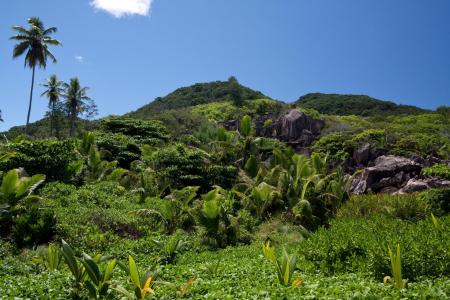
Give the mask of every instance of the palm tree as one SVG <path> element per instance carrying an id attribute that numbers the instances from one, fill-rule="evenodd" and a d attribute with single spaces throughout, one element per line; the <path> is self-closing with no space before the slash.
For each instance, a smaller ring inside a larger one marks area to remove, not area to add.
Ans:
<path id="1" fill-rule="evenodd" d="M 46 80 L 46 84 L 42 85 L 47 89 L 40 95 L 48 97 L 48 106 L 50 110 L 50 134 L 51 136 L 56 126 L 56 110 L 59 103 L 60 97 L 64 90 L 63 88 L 64 82 L 58 80 L 57 75 L 53 74 Z"/>
<path id="2" fill-rule="evenodd" d="M 13 26 L 12 29 L 18 34 L 9 39 L 18 41 L 13 50 L 13 58 L 16 58 L 26 53 L 25 58 L 25 67 L 28 65 L 32 70 L 32 79 L 29 103 L 26 126 L 26 132 L 28 132 L 28 128 L 31 110 L 34 84 L 35 70 L 36 65 L 45 69 L 47 64 L 47 59 L 50 58 L 54 64 L 56 62 L 56 58 L 48 48 L 49 45 L 53 46 L 62 45 L 59 41 L 50 37 L 51 34 L 57 31 L 57 27 L 52 27 L 45 29 L 42 21 L 36 17 L 32 17 L 28 19 L 29 28 L 27 29 L 21 26 Z"/>
<path id="3" fill-rule="evenodd" d="M 65 92 L 64 96 L 66 100 L 65 104 L 70 124 L 70 136 L 73 136 L 75 128 L 75 123 L 78 116 L 89 109 L 90 105 L 87 101 L 93 101 L 87 94 L 88 87 L 81 87 L 80 83 L 78 78 L 71 78 L 69 84 L 64 83 Z"/>
<path id="4" fill-rule="evenodd" d="M 0 109 L 0 122 L 1 122 L 5 121 L 2 119 L 2 112 Z"/>

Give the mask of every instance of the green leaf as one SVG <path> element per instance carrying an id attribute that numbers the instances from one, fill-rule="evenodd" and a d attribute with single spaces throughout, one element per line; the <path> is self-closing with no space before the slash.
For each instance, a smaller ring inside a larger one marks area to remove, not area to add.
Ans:
<path id="1" fill-rule="evenodd" d="M 129 256 L 129 264 L 130 278 L 135 287 L 141 288 L 140 282 L 140 280 L 139 271 L 135 262 L 132 256 Z"/>

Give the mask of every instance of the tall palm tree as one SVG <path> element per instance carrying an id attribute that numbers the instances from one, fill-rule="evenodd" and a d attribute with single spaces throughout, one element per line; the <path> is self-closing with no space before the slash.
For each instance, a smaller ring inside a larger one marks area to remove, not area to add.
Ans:
<path id="1" fill-rule="evenodd" d="M 77 117 L 88 109 L 89 109 L 89 101 L 93 101 L 87 94 L 88 87 L 81 87 L 80 83 L 78 78 L 71 78 L 69 84 L 64 83 L 65 92 L 64 96 L 66 100 L 65 104 L 70 124 L 70 136 L 74 135 L 75 128 L 75 124 Z"/>
<path id="2" fill-rule="evenodd" d="M 46 81 L 43 85 L 46 89 L 40 96 L 46 96 L 48 100 L 48 105 L 50 112 L 50 135 L 52 135 L 54 130 L 56 126 L 56 112 L 60 99 L 60 97 L 64 91 L 63 84 L 64 86 L 64 82 L 59 80 L 55 74 L 52 74 Z"/>
<path id="3" fill-rule="evenodd" d="M 18 33 L 9 39 L 18 41 L 13 50 L 13 58 L 16 58 L 26 53 L 24 67 L 29 66 L 32 70 L 32 79 L 29 103 L 26 126 L 26 132 L 28 132 L 28 127 L 30 118 L 34 85 L 35 71 L 36 66 L 46 69 L 48 57 L 54 63 L 56 63 L 56 58 L 48 48 L 48 46 L 56 46 L 62 44 L 57 40 L 49 36 L 57 31 L 57 27 L 52 27 L 45 29 L 43 22 L 38 17 L 32 17 L 28 19 L 29 28 L 27 29 L 21 26 L 13 26 L 12 29 Z"/>
<path id="4" fill-rule="evenodd" d="M 2 112 L 0 109 L 0 122 L 3 122 L 2 116 Z"/>

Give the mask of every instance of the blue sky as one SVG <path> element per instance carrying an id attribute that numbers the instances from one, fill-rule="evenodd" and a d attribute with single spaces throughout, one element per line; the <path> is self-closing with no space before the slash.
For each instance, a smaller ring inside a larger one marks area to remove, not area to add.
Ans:
<path id="1" fill-rule="evenodd" d="M 63 81 L 78 75 L 82 84 L 91 87 L 89 93 L 99 106 L 100 116 L 125 113 L 138 108 L 158 96 L 163 96 L 177 88 L 199 82 L 228 79 L 233 74 L 244 84 L 282 101 L 291 101 L 308 92 L 367 94 L 382 99 L 429 108 L 450 104 L 450 1 L 444 0 L 204 0 L 97 0 L 15 0 L 5 0 L 0 2 L 0 108 L 3 112 L 5 122 L 0 124 L 0 131 L 25 123 L 31 72 L 23 67 L 23 59 L 11 60 L 13 43 L 9 39 L 12 25 L 25 25 L 28 17 L 39 16 L 47 26 L 58 26 L 59 32 L 53 36 L 62 41 L 63 47 L 53 49 L 58 59 L 58 64 L 49 64 L 46 70 L 38 70 L 32 117 L 33 121 L 41 118 L 46 110 L 46 100 L 39 97 L 44 79 L 55 72 Z"/>

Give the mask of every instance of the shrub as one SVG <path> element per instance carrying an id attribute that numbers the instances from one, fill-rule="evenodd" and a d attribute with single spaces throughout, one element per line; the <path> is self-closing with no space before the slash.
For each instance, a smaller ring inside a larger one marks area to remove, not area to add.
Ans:
<path id="1" fill-rule="evenodd" d="M 335 160 L 344 160 L 349 157 L 351 152 L 354 147 L 350 142 L 352 137 L 351 133 L 347 132 L 333 132 L 329 134 L 321 137 L 313 146 L 315 152 L 326 154 L 327 152 L 330 156 L 330 159 Z"/>
<path id="2" fill-rule="evenodd" d="M 442 179 L 445 179 L 450 180 L 450 166 L 446 164 L 436 164 L 430 167 L 422 169 L 423 175 L 431 177 L 438 177 Z"/>
<path id="3" fill-rule="evenodd" d="M 70 163 L 76 160 L 78 156 L 75 150 L 75 146 L 74 142 L 69 140 L 63 141 L 50 140 L 32 141 L 24 140 L 17 143 L 11 143 L 6 145 L 3 150 L 12 154 L 6 160 L 0 160 L 0 170 L 5 171 L 16 168 L 23 168 L 30 174 L 45 174 L 48 180 L 67 180 L 68 171 L 66 171 Z"/>
<path id="4" fill-rule="evenodd" d="M 36 206 L 32 206 L 31 208 L 17 218 L 12 228 L 12 238 L 15 244 L 19 247 L 39 245 L 50 241 L 56 232 L 56 219 L 52 210 L 41 210 Z"/>
<path id="5" fill-rule="evenodd" d="M 203 186 L 207 185 L 207 163 L 205 153 L 195 148 L 189 148 L 181 144 L 177 144 L 159 149 L 154 153 L 152 158 L 155 170 L 160 177 L 166 178 L 174 188 L 181 188 L 185 186 Z"/>
<path id="6" fill-rule="evenodd" d="M 421 198 L 427 203 L 434 214 L 438 216 L 446 215 L 450 213 L 450 187 L 445 189 L 434 189 L 426 191 L 422 193 Z"/>
<path id="7" fill-rule="evenodd" d="M 152 121 L 135 119 L 136 118 L 116 117 L 107 117 L 109 118 L 102 119 L 100 123 L 103 131 L 113 133 L 120 133 L 137 139 L 143 144 L 153 144 L 159 140 L 162 141 L 167 141 L 169 137 L 167 130 L 161 122 L 153 120 Z"/>

